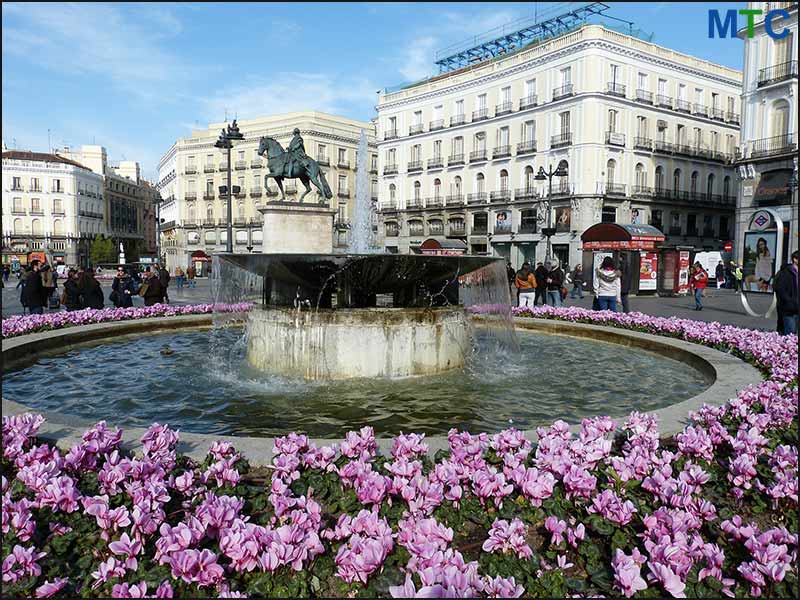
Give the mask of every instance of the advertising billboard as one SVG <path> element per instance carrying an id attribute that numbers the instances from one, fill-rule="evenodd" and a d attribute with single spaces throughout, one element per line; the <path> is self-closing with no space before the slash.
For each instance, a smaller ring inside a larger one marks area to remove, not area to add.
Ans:
<path id="1" fill-rule="evenodd" d="M 744 290 L 752 292 L 771 293 L 773 280 L 775 272 L 775 262 L 777 242 L 777 231 L 751 231 L 745 233 L 744 238 L 743 265 L 742 270 L 744 278 Z"/>
<path id="2" fill-rule="evenodd" d="M 658 254 L 654 252 L 641 253 L 640 260 L 639 290 L 657 290 L 657 278 Z"/>

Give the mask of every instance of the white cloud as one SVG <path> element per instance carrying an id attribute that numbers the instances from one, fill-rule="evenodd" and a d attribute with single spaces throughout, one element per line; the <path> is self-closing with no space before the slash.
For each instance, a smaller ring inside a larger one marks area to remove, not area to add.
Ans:
<path id="1" fill-rule="evenodd" d="M 414 80 L 422 78 L 433 73 L 433 57 L 439 41 L 433 36 L 425 36 L 414 40 L 410 43 L 403 54 L 402 60 L 402 64 L 399 69 L 402 76 L 408 80 Z"/>

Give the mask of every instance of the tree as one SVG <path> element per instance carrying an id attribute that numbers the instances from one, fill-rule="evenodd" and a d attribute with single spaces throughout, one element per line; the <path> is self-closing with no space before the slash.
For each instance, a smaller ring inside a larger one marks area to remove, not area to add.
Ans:
<path id="1" fill-rule="evenodd" d="M 90 262 L 94 265 L 104 263 L 115 262 L 117 259 L 117 253 L 112 240 L 101 235 L 93 239 L 89 254 Z"/>

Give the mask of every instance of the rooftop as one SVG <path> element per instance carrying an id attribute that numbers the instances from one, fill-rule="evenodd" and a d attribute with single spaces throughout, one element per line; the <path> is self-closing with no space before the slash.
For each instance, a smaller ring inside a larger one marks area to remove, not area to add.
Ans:
<path id="1" fill-rule="evenodd" d="M 31 161 L 36 162 L 62 163 L 81 168 L 90 171 L 87 167 L 75 161 L 53 154 L 28 151 L 14 150 L 2 152 L 2 159 Z"/>

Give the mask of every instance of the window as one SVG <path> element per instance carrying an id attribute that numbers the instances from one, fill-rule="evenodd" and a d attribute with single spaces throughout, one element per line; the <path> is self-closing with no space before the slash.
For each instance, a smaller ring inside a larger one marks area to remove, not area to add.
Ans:
<path id="1" fill-rule="evenodd" d="M 647 176 L 646 171 L 642 163 L 638 163 L 635 167 L 635 185 L 640 189 L 646 187 L 647 183 Z"/>
<path id="2" fill-rule="evenodd" d="M 690 182 L 690 191 L 693 196 L 697 193 L 697 183 L 699 175 L 698 171 L 694 171 L 691 175 Z"/>
<path id="3" fill-rule="evenodd" d="M 687 86 L 684 84 L 679 84 L 678 89 L 678 99 L 684 101 L 688 100 L 687 99 Z"/>
<path id="4" fill-rule="evenodd" d="M 638 75 L 638 89 L 643 90 L 648 90 L 648 74 L 639 72 Z"/>
<path id="5" fill-rule="evenodd" d="M 508 171 L 504 169 L 500 171 L 499 179 L 500 189 L 502 191 L 508 191 Z"/>
<path id="6" fill-rule="evenodd" d="M 714 191 L 714 186 L 715 178 L 714 174 L 709 174 L 707 180 L 707 186 L 706 193 L 709 198 L 713 195 Z"/>
<path id="7" fill-rule="evenodd" d="M 206 183 L 206 195 L 209 196 L 213 196 L 214 194 L 214 184 L 213 180 L 208 179 Z"/>
<path id="8" fill-rule="evenodd" d="M 667 80 L 665 79 L 659 79 L 658 82 L 658 95 L 665 96 L 667 96 Z"/>
<path id="9" fill-rule="evenodd" d="M 438 178 L 436 178 L 433 183 L 433 194 L 434 198 L 438 198 L 437 199 L 441 197 L 441 180 Z"/>
<path id="10" fill-rule="evenodd" d="M 36 236 L 40 236 L 42 233 L 42 227 L 41 220 L 39 219 L 33 219 L 32 224 L 32 235 Z"/>
<path id="11" fill-rule="evenodd" d="M 237 208 L 238 219 L 243 220 L 245 217 L 245 210 L 244 203 L 239 202 Z"/>
<path id="12" fill-rule="evenodd" d="M 565 67 L 559 71 L 561 87 L 563 87 L 571 84 L 571 67 Z"/>
<path id="13" fill-rule="evenodd" d="M 433 143 L 433 155 L 434 159 L 441 159 L 441 152 L 442 144 L 441 140 L 435 140 Z"/>
<path id="14" fill-rule="evenodd" d="M 681 189 L 681 169 L 675 169 L 673 176 L 673 190 L 678 193 Z"/>
<path id="15" fill-rule="evenodd" d="M 618 114 L 618 110 L 608 110 L 608 132 L 616 132 L 617 128 Z"/>
<path id="16" fill-rule="evenodd" d="M 566 134 L 570 133 L 570 112 L 566 111 L 568 112 L 563 112 L 559 114 L 560 126 L 560 131 L 562 135 L 566 135 Z"/>
<path id="17" fill-rule="evenodd" d="M 601 223 L 616 223 L 616 215 L 617 211 L 616 207 L 610 206 L 605 206 L 602 208 L 601 219 Z"/>
<path id="18" fill-rule="evenodd" d="M 325 160 L 326 160 L 327 156 L 327 149 L 326 145 L 322 144 L 318 144 L 318 159 Z"/>
<path id="19" fill-rule="evenodd" d="M 194 167 L 195 165 L 195 156 L 193 155 L 187 157 L 187 166 Z"/>
<path id="20" fill-rule="evenodd" d="M 704 102 L 704 93 L 703 89 L 699 88 L 695 88 L 695 102 L 698 104 L 702 105 Z"/>
<path id="21" fill-rule="evenodd" d="M 479 132 L 474 135 L 474 144 L 473 142 L 474 150 L 477 152 L 485 151 L 486 143 L 486 137 L 484 132 Z"/>
<path id="22" fill-rule="evenodd" d="M 62 183 L 60 179 L 53 179 L 52 184 L 52 191 L 55 192 L 63 192 Z"/>
<path id="23" fill-rule="evenodd" d="M 413 186 L 414 192 L 414 199 L 418 201 L 421 197 L 421 184 L 419 181 L 415 181 Z"/>
<path id="24" fill-rule="evenodd" d="M 463 99 L 461 100 L 457 100 L 455 103 L 454 111 L 456 116 L 463 117 L 464 113 L 464 101 Z"/>
<path id="25" fill-rule="evenodd" d="M 606 178 L 607 183 L 612 184 L 614 183 L 615 179 L 616 164 L 615 160 L 611 159 L 607 162 L 606 173 L 607 177 Z"/>
<path id="26" fill-rule="evenodd" d="M 476 176 L 476 193 L 485 193 L 485 179 L 483 173 L 478 173 Z"/>
<path id="27" fill-rule="evenodd" d="M 378 158 L 376 154 L 372 154 L 371 156 L 370 154 L 370 169 L 373 171 L 377 171 L 378 167 Z"/>
<path id="28" fill-rule="evenodd" d="M 389 199 L 390 203 L 394 204 L 396 201 L 396 188 L 395 184 L 390 184 L 389 187 Z"/>
<path id="29" fill-rule="evenodd" d="M 456 176 L 452 185 L 452 191 L 455 196 L 461 196 L 462 192 L 462 180 L 460 176 Z"/>
<path id="30" fill-rule="evenodd" d="M 711 135 L 711 147 L 712 151 L 717 152 L 718 152 L 719 148 L 719 137 L 718 132 L 712 130 Z"/>
<path id="31" fill-rule="evenodd" d="M 411 162 L 416 163 L 421 160 L 421 144 L 416 144 L 411 147 Z"/>
<path id="32" fill-rule="evenodd" d="M 687 235 L 697 234 L 697 214 L 687 214 Z"/>
<path id="33" fill-rule="evenodd" d="M 684 125 L 678 124 L 676 127 L 676 144 L 681 145 L 685 145 L 686 141 L 686 129 Z"/>
<path id="34" fill-rule="evenodd" d="M 347 158 L 346 149 L 342 148 L 338 148 L 338 163 L 341 164 L 346 164 L 347 162 Z"/>
<path id="35" fill-rule="evenodd" d="M 41 210 L 40 199 L 36 198 L 32 198 L 31 201 L 31 212 L 33 213 L 37 213 L 41 212 Z"/>
<path id="36" fill-rule="evenodd" d="M 23 198 L 17 197 L 13 199 L 12 208 L 13 212 L 17 213 L 20 212 L 24 212 Z"/>
<path id="37" fill-rule="evenodd" d="M 536 94 L 536 79 L 526 80 L 524 88 L 526 98 L 530 98 Z"/>
<path id="38" fill-rule="evenodd" d="M 501 89 L 500 98 L 500 104 L 507 104 L 511 103 L 511 88 L 512 87 L 508 86 Z"/>
<path id="39" fill-rule="evenodd" d="M 509 127 L 502 127 L 498 130 L 497 145 L 500 147 L 505 147 L 509 145 Z"/>
<path id="40" fill-rule="evenodd" d="M 434 107 L 433 112 L 433 120 L 435 121 L 439 121 L 443 119 L 443 105 L 438 105 Z"/>
<path id="41" fill-rule="evenodd" d="M 53 212 L 56 213 L 62 213 L 63 211 L 63 207 L 62 200 L 60 199 L 54 199 L 53 204 Z"/>
<path id="42" fill-rule="evenodd" d="M 650 222 L 649 220 L 650 225 L 659 229 L 663 231 L 662 226 L 663 213 L 662 210 L 654 209 L 651 212 Z"/>
<path id="43" fill-rule="evenodd" d="M 196 192 L 196 181 L 194 180 L 188 180 L 187 184 L 188 188 L 188 190 L 187 190 L 189 194 L 194 195 Z"/>
<path id="44" fill-rule="evenodd" d="M 214 214 L 213 207 L 213 206 L 209 204 L 206 209 L 206 219 L 209 221 L 213 221 Z"/>
<path id="45" fill-rule="evenodd" d="M 339 192 L 343 192 L 347 191 L 347 176 L 345 175 L 339 175 L 338 178 L 338 188 L 337 188 Z"/>
<path id="46" fill-rule="evenodd" d="M 40 183 L 40 179 L 33 177 L 35 178 L 31 178 L 31 191 L 41 191 Z"/>
<path id="47" fill-rule="evenodd" d="M 655 190 L 659 191 L 664 189 L 664 171 L 662 166 L 657 166 L 655 172 Z"/>
<path id="48" fill-rule="evenodd" d="M 729 96 L 727 99 L 727 111 L 731 113 L 735 111 L 735 98 Z"/>
<path id="49" fill-rule="evenodd" d="M 617 84 L 620 78 L 620 70 L 619 65 L 611 64 L 610 67 L 610 84 Z"/>
<path id="50" fill-rule="evenodd" d="M 56 219 L 53 224 L 53 227 L 54 235 L 58 236 L 62 236 L 64 234 L 63 223 L 60 219 Z"/>
<path id="51" fill-rule="evenodd" d="M 241 191 L 241 193 L 244 193 L 245 187 L 245 178 L 244 176 L 240 176 L 239 178 L 238 176 L 238 185 Z"/>
<path id="52" fill-rule="evenodd" d="M 486 94 L 481 94 L 477 96 L 477 101 L 476 110 L 481 111 L 486 110 L 487 104 L 487 98 Z"/>
<path id="53" fill-rule="evenodd" d="M 731 155 L 735 154 L 735 139 L 733 135 L 726 135 L 726 152 Z"/>
<path id="54" fill-rule="evenodd" d="M 455 156 L 463 155 L 463 137 L 460 136 L 453 139 L 453 150 L 452 154 Z"/>
<path id="55" fill-rule="evenodd" d="M 773 108 L 771 112 L 770 122 L 771 136 L 774 137 L 786 135 L 789 131 L 789 105 L 787 101 L 782 99 L 773 104 Z"/>
<path id="56" fill-rule="evenodd" d="M 715 111 L 719 109 L 719 94 L 717 93 L 713 93 L 711 94 L 712 102 L 712 107 Z"/>
<path id="57" fill-rule="evenodd" d="M 719 237 L 724 240 L 729 240 L 729 224 L 727 216 L 720 216 L 719 229 Z"/>
<path id="58" fill-rule="evenodd" d="M 390 132 L 395 132 L 397 128 L 397 117 L 391 116 L 393 117 L 389 117 L 389 126 L 388 128 Z"/>
<path id="59" fill-rule="evenodd" d="M 13 226 L 13 230 L 15 234 L 22 234 L 23 232 L 22 219 L 16 218 L 18 219 L 14 219 Z"/>
<path id="60" fill-rule="evenodd" d="M 698 149 L 702 147 L 702 130 L 699 128 L 694 128 L 694 146 L 697 150 Z"/>
<path id="61" fill-rule="evenodd" d="M 23 189 L 22 188 L 21 181 L 21 177 L 12 177 L 12 190 L 18 191 Z"/>
<path id="62" fill-rule="evenodd" d="M 394 149 L 389 149 L 387 152 L 387 165 L 390 166 L 395 166 L 396 164 L 396 149 L 392 148 Z"/>
<path id="63" fill-rule="evenodd" d="M 524 187 L 526 192 L 529 193 L 534 189 L 534 181 L 535 183 L 533 167 L 529 166 L 526 166 L 524 172 Z"/>
<path id="64" fill-rule="evenodd" d="M 239 151 L 238 152 L 238 160 L 240 161 L 244 161 L 245 159 L 245 151 L 243 150 Z"/>
<path id="65" fill-rule="evenodd" d="M 196 214 L 195 208 L 194 204 L 188 206 L 188 219 L 190 223 L 194 223 Z"/>
<path id="66" fill-rule="evenodd" d="M 725 176 L 723 180 L 723 198 L 727 198 L 726 199 L 730 197 L 730 184 L 731 180 L 730 176 Z"/>
<path id="67" fill-rule="evenodd" d="M 206 165 L 211 166 L 209 165 L 213 165 L 213 154 L 208 154 L 206 157 Z"/>
<path id="68" fill-rule="evenodd" d="M 535 120 L 524 121 L 522 128 L 522 138 L 525 142 L 530 144 L 535 141 Z"/>
<path id="69" fill-rule="evenodd" d="M 647 138 L 649 135 L 649 130 L 647 117 L 639 116 L 637 119 L 637 136 L 641 138 Z"/>

